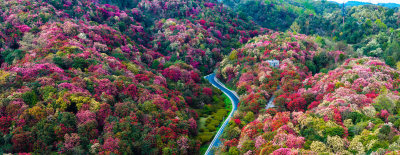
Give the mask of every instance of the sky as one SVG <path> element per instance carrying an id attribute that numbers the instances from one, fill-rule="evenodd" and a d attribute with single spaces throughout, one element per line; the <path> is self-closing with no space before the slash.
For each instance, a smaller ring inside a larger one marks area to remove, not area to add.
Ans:
<path id="1" fill-rule="evenodd" d="M 395 3 L 400 4 L 400 0 L 350 0 L 351 1 L 355 1 L 366 2 L 370 2 L 375 4 L 380 3 Z M 349 0 L 332 0 L 330 1 L 335 1 L 341 3 L 349 1 Z"/>

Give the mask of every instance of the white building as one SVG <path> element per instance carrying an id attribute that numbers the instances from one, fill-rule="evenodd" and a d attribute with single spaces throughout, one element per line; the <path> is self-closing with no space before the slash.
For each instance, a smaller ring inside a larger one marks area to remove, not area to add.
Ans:
<path id="1" fill-rule="evenodd" d="M 270 64 L 269 65 L 276 68 L 279 67 L 279 60 L 268 60 L 266 61 Z"/>

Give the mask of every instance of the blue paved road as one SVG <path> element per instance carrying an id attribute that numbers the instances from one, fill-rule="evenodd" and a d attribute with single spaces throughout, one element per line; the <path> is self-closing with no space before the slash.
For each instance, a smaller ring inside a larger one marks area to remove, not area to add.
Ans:
<path id="1" fill-rule="evenodd" d="M 213 147 L 218 147 L 220 143 L 220 137 L 224 130 L 224 129 L 233 115 L 234 113 L 237 109 L 237 105 L 239 102 L 239 98 L 236 92 L 233 91 L 228 89 L 215 77 L 215 73 L 214 73 L 204 77 L 213 85 L 213 86 L 219 89 L 226 95 L 230 98 L 232 105 L 232 109 L 230 113 L 220 128 L 212 141 L 209 146 L 205 154 L 206 155 L 214 154 L 212 150 Z"/>

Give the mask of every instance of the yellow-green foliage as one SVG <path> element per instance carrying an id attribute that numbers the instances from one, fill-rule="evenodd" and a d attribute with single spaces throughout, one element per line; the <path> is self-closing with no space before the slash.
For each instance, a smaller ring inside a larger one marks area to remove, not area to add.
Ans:
<path id="1" fill-rule="evenodd" d="M 314 141 L 312 142 L 310 147 L 312 151 L 323 153 L 321 152 L 330 152 L 330 151 L 326 146 L 325 144 L 319 141 Z"/>
<path id="2" fill-rule="evenodd" d="M 156 110 L 157 106 L 150 101 L 146 101 L 142 104 L 140 104 L 141 109 L 145 112 L 151 112 Z"/>
<path id="3" fill-rule="evenodd" d="M 365 148 L 364 145 L 359 141 L 361 140 L 361 136 L 360 135 L 356 135 L 358 136 L 355 136 L 352 140 L 349 145 L 349 149 L 356 152 L 363 154 L 365 152 Z"/>
<path id="4" fill-rule="evenodd" d="M 396 66 L 397 70 L 400 70 L 400 61 L 396 63 Z"/>
<path id="5" fill-rule="evenodd" d="M 125 62 L 122 64 L 126 65 L 128 70 L 135 74 L 138 74 L 139 73 L 139 69 L 137 65 L 134 64 L 129 62 Z"/>
<path id="6" fill-rule="evenodd" d="M 71 54 L 65 51 L 59 51 L 55 54 L 58 56 L 64 56 L 68 54 Z"/>
<path id="7" fill-rule="evenodd" d="M 237 53 L 239 53 L 235 50 L 234 50 L 230 53 L 229 58 L 229 60 L 236 60 L 237 58 Z"/>
<path id="8" fill-rule="evenodd" d="M 2 70 L 0 70 L 0 85 L 4 85 L 5 84 L 7 79 L 10 75 L 10 73 L 6 71 Z"/>
<path id="9" fill-rule="evenodd" d="M 248 111 L 244 118 L 244 120 L 248 123 L 254 120 L 255 118 L 254 113 L 250 111 L 249 113 Z"/>
<path id="10" fill-rule="evenodd" d="M 46 86 L 42 88 L 40 88 L 40 92 L 44 101 L 48 102 L 54 99 L 53 96 L 56 95 L 57 89 L 52 86 L 48 85 L 49 86 Z"/>
<path id="11" fill-rule="evenodd" d="M 70 101 L 63 96 L 68 96 L 69 94 L 70 93 L 66 91 L 62 91 L 58 93 L 58 99 L 56 101 L 56 105 L 55 103 L 54 108 L 59 109 L 61 110 L 59 111 L 63 111 L 66 110 L 67 106 L 68 107 L 69 102 Z"/>
<path id="12" fill-rule="evenodd" d="M 213 115 L 209 117 L 206 121 L 207 126 L 205 127 L 209 130 L 207 131 L 216 131 L 216 129 L 221 123 L 226 116 L 228 111 L 225 109 L 219 109 L 217 112 L 212 114 Z"/>
<path id="13" fill-rule="evenodd" d="M 75 103 L 78 110 L 80 110 L 81 109 L 83 104 L 89 104 L 91 112 L 92 111 L 97 111 L 99 109 L 100 103 L 94 100 L 96 99 L 89 97 L 81 96 L 77 94 L 72 94 L 69 98 L 69 100 L 73 103 Z"/>
<path id="14" fill-rule="evenodd" d="M 53 107 L 62 111 L 66 110 L 68 106 L 69 105 L 73 103 L 74 105 L 75 103 L 78 111 L 82 108 L 83 103 L 84 104 L 89 104 L 90 110 L 92 111 L 96 111 L 99 109 L 100 105 L 101 104 L 94 99 L 94 98 L 83 96 L 79 94 L 69 94 L 71 93 L 67 91 L 63 91 L 59 93 L 58 94 L 58 98 L 56 101 L 55 107 Z"/>
<path id="15" fill-rule="evenodd" d="M 201 41 L 204 37 L 205 36 L 201 33 L 200 32 L 197 36 Z"/>
<path id="16" fill-rule="evenodd" d="M 214 135 L 214 133 L 212 132 L 202 132 L 200 133 L 199 134 L 197 138 L 202 142 L 200 143 L 204 143 L 210 141 Z"/>
<path id="17" fill-rule="evenodd" d="M 301 128 L 304 128 L 306 126 L 322 132 L 323 131 L 324 131 L 327 127 L 332 126 L 333 122 L 328 123 L 326 122 L 321 118 L 319 118 L 311 116 L 306 116 L 308 117 L 300 121 Z"/>
<path id="18" fill-rule="evenodd" d="M 37 120 L 40 120 L 45 117 L 46 113 L 44 109 L 42 107 L 35 105 L 37 106 L 31 107 L 33 108 L 28 109 L 28 114 L 30 115 Z"/>

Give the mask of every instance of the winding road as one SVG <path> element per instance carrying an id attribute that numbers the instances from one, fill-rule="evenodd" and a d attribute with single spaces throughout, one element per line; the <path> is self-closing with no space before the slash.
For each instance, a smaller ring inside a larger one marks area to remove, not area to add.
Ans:
<path id="1" fill-rule="evenodd" d="M 232 116 L 237 109 L 237 105 L 239 102 L 239 98 L 236 92 L 232 91 L 225 87 L 225 85 L 218 80 L 215 76 L 215 73 L 214 73 L 204 77 L 213 85 L 213 86 L 221 90 L 224 94 L 228 96 L 231 101 L 232 105 L 232 109 L 230 113 L 223 123 L 222 125 L 215 136 L 214 137 L 209 146 L 205 154 L 206 155 L 214 154 L 212 152 L 212 148 L 218 146 L 220 142 L 220 137 Z"/>
<path id="2" fill-rule="evenodd" d="M 239 102 L 239 97 L 235 91 L 230 90 L 222 83 L 215 77 L 215 73 L 214 73 L 204 77 L 206 78 L 213 86 L 221 90 L 224 94 L 228 96 L 231 101 L 232 105 L 232 109 L 230 113 L 223 123 L 219 130 L 217 132 L 210 144 L 205 154 L 206 155 L 214 154 L 212 148 L 217 147 L 219 146 L 220 142 L 220 137 L 232 116 L 237 109 L 237 105 Z M 273 99 L 274 101 L 275 96 L 274 96 L 272 97 L 271 97 L 265 108 L 266 109 L 273 108 L 274 106 Z M 278 88 L 279 90 L 279 85 Z"/>

